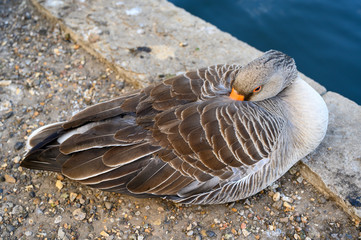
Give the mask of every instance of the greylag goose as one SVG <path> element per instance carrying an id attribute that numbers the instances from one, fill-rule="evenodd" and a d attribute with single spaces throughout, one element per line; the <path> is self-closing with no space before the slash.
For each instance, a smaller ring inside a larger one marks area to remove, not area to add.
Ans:
<path id="1" fill-rule="evenodd" d="M 183 74 L 134 92 L 129 93 L 115 99 L 89 107 L 73 116 L 70 120 L 47 125 L 33 132 L 28 141 L 29 151 L 20 165 L 27 168 L 59 172 L 71 179 L 98 189 L 141 197 L 161 197 L 182 203 L 197 204 L 214 204 L 230 202 L 245 198 L 255 194 L 268 186 L 284 174 L 289 168 L 316 148 L 324 138 L 328 122 L 328 111 L 325 103 L 319 94 L 303 80 L 299 77 L 294 60 L 280 51 L 271 50 L 244 66 L 234 65 L 216 65 Z"/>

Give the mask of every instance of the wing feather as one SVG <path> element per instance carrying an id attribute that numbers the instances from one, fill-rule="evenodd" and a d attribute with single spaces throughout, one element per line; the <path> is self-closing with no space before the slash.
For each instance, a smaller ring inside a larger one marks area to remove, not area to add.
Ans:
<path id="1" fill-rule="evenodd" d="M 131 93 L 121 97 L 108 101 L 97 104 L 87 108 L 80 112 L 76 114 L 68 121 L 63 124 L 63 128 L 66 129 L 74 128 L 89 122 L 101 121 L 102 120 L 120 115 L 125 111 L 120 107 L 126 98 L 132 97 L 138 94 L 137 92 L 135 93 Z"/>
<path id="2" fill-rule="evenodd" d="M 102 160 L 105 165 L 111 167 L 119 167 L 138 160 L 142 158 L 150 155 L 158 151 L 161 148 L 158 146 L 153 146 L 148 143 L 143 143 L 139 144 L 127 146 L 124 146 L 114 147 L 103 154 Z"/>
<path id="3" fill-rule="evenodd" d="M 79 152 L 72 154 L 70 158 L 62 165 L 62 173 L 71 179 L 76 180 L 82 180 L 87 178 L 96 176 L 103 173 L 108 172 L 112 170 L 112 168 L 105 165 L 102 160 L 103 154 L 109 150 L 109 148 L 98 148 L 90 149 L 86 151 Z"/>
<path id="4" fill-rule="evenodd" d="M 69 121 L 44 128 L 32 137 L 31 146 L 37 145 L 37 149 L 32 150 L 21 165 L 59 171 L 70 178 L 92 187 L 139 196 L 167 196 L 180 201 L 192 203 L 207 203 L 214 202 L 238 191 L 248 191 L 254 179 L 250 179 L 248 183 L 235 185 L 230 183 L 243 178 L 254 168 L 258 167 L 268 159 L 286 122 L 281 116 L 269 114 L 260 104 L 248 102 L 237 102 L 228 98 L 231 83 L 240 67 L 235 65 L 219 65 L 201 69 L 171 78 L 163 82 L 109 101 L 97 104 L 82 111 L 72 117 Z M 56 142 L 58 137 L 62 138 L 60 142 Z"/>

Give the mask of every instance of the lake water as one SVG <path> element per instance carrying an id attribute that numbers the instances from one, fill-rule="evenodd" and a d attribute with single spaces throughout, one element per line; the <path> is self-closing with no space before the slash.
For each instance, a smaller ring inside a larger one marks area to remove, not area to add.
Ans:
<path id="1" fill-rule="evenodd" d="M 221 1 L 217 0 L 169 0 L 174 4 L 203 19 L 213 24 L 223 31 L 228 32 L 239 39 L 262 51 L 273 49 L 279 50 L 289 55 L 295 59 L 299 70 L 324 86 L 331 91 L 337 92 L 361 105 L 361 0 L 330 1 L 322 0 L 228 0 Z"/>

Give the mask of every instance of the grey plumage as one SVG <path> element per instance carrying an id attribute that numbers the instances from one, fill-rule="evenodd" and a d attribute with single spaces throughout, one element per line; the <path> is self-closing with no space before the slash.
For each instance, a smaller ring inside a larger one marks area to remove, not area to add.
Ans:
<path id="1" fill-rule="evenodd" d="M 46 126 L 36 131 L 29 139 L 30 150 L 20 165 L 30 168 L 60 172 L 72 179 L 95 188 L 138 196 L 158 196 L 185 203 L 202 204 L 222 203 L 245 198 L 260 191 L 284 174 L 293 164 L 316 148 L 323 138 L 327 127 L 328 115 L 326 106 L 321 97 L 299 77 L 293 59 L 280 52 L 272 50 L 245 66 L 231 65 L 216 65 L 171 78 L 155 85 L 125 95 L 113 100 L 92 106 L 73 116 L 69 121 Z M 245 101 L 236 101 L 228 97 L 232 88 L 239 94 L 245 95 Z"/>

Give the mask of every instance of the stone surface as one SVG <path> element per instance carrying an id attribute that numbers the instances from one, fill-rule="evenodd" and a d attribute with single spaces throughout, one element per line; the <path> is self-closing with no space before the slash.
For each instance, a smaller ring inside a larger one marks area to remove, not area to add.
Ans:
<path id="1" fill-rule="evenodd" d="M 324 140 L 315 152 L 302 162 L 306 165 L 300 169 L 306 179 L 328 195 L 333 198 L 351 215 L 361 217 L 361 146 L 360 142 L 361 136 L 361 130 L 360 126 L 361 116 L 361 107 L 354 102 L 334 92 L 327 92 L 324 96 L 324 98 L 329 110 L 329 126 Z M 313 176 L 315 174 L 318 176 Z"/>
<path id="2" fill-rule="evenodd" d="M 91 53 L 108 64 L 129 82 L 138 87 L 145 86 L 164 77 L 197 68 L 220 63 L 231 63 L 244 64 L 259 56 L 261 52 L 198 18 L 182 10 L 163 0 L 137 1 L 103 1 L 99 0 L 89 1 L 79 1 L 75 4 L 73 0 L 30 0 L 45 15 L 58 23 L 66 34 Z M 360 106 L 334 93 L 326 93 L 325 98 L 330 110 L 330 126 L 325 140 L 315 153 L 309 156 L 309 160 L 304 160 L 301 167 L 304 178 L 335 199 L 349 213 L 355 217 L 360 217 L 360 155 L 359 141 L 360 137 Z M 301 74 L 321 95 L 325 94 L 327 89 Z"/>
<path id="3" fill-rule="evenodd" d="M 9 183 L 16 183 L 16 180 L 13 176 L 6 174 L 4 176 L 6 182 Z"/>
<path id="4" fill-rule="evenodd" d="M 73 212 L 74 219 L 80 221 L 84 219 L 85 219 L 86 215 L 86 213 L 81 209 L 75 209 Z"/>
<path id="5" fill-rule="evenodd" d="M 54 20 L 61 19 L 59 23 L 65 32 L 78 42 L 91 53 L 111 65 L 123 77 L 128 81 L 139 87 L 143 87 L 154 81 L 158 80 L 160 76 L 169 76 L 177 73 L 217 64 L 245 64 L 263 53 L 227 33 L 221 31 L 214 26 L 200 19 L 164 0 L 152 0 L 146 1 L 136 0 L 116 1 L 118 0 L 106 1 L 97 0 L 91 1 L 77 1 L 76 5 L 73 0 L 31 0 L 33 4 L 43 11 L 45 15 Z M 314 81 L 302 75 L 309 84 L 322 94 L 327 90 Z"/>

